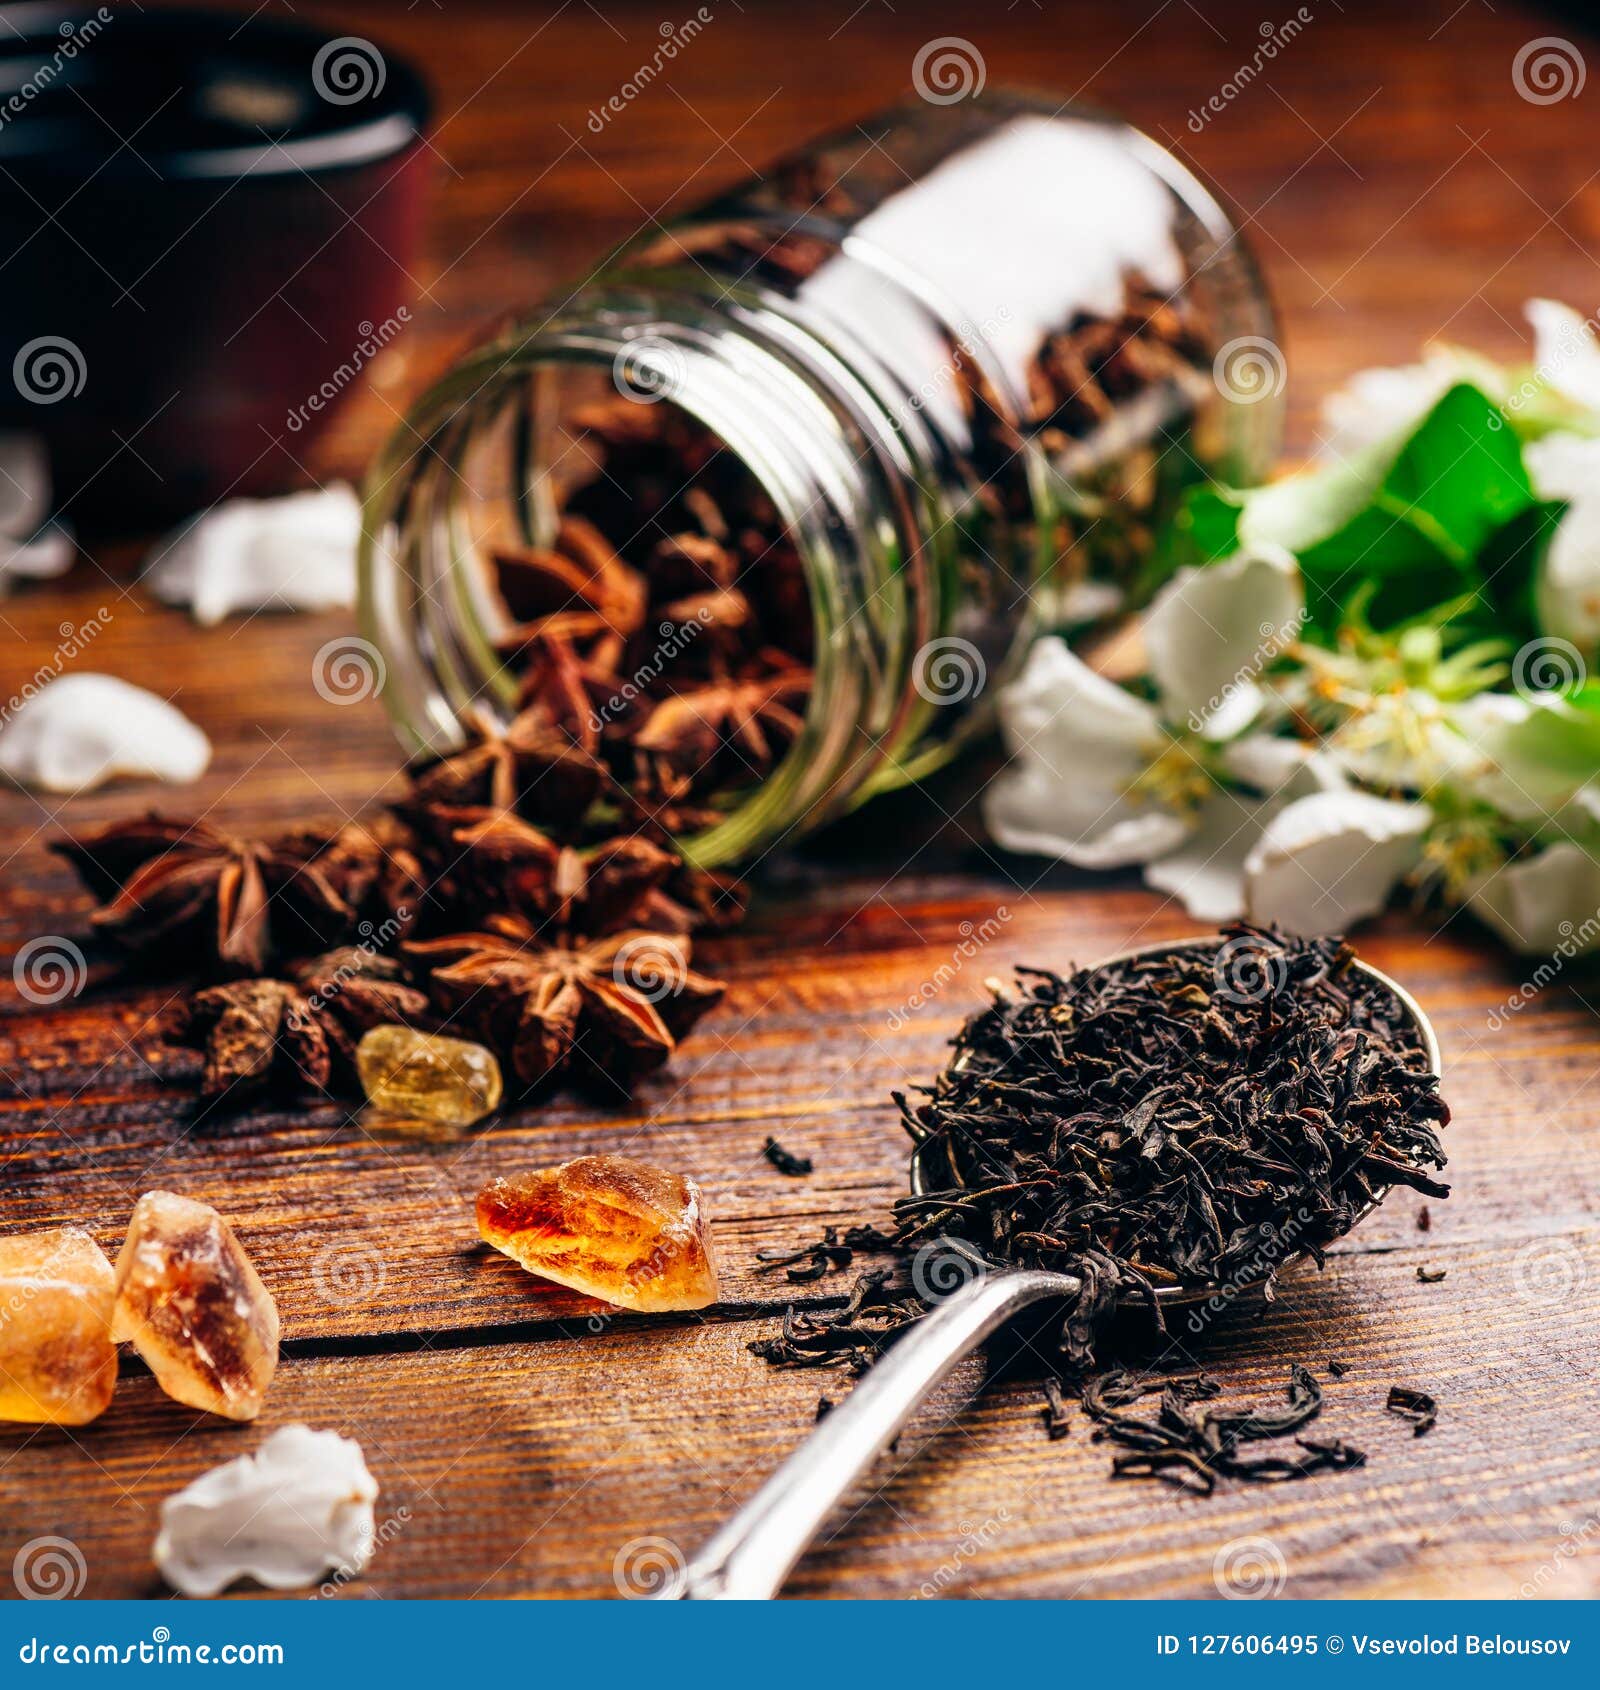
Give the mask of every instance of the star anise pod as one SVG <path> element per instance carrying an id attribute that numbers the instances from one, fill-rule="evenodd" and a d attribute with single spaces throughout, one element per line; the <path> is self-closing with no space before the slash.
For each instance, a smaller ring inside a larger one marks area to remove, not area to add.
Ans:
<path id="1" fill-rule="evenodd" d="M 322 1025 L 301 993 L 284 981 L 257 977 L 212 987 L 196 993 L 184 1006 L 171 1033 L 177 1041 L 203 1049 L 206 1057 L 200 1090 L 204 1096 L 242 1095 L 272 1087 L 288 1090 L 326 1091 L 331 1072 L 331 1055 Z"/>
<path id="2" fill-rule="evenodd" d="M 526 806 L 531 812 L 561 823 L 576 824 L 592 803 L 606 777 L 606 771 L 582 740 L 563 726 L 546 703 L 536 700 L 504 726 L 482 710 L 471 719 L 472 742 L 413 775 L 411 803 L 494 807 L 511 811 Z"/>
<path id="3" fill-rule="evenodd" d="M 492 554 L 498 591 L 517 624 L 498 643 L 504 655 L 515 655 L 546 635 L 559 635 L 583 646 L 596 666 L 615 672 L 630 640 L 643 623 L 648 598 L 642 576 L 615 554 L 597 527 L 580 517 L 569 516 L 558 526 L 554 547 L 500 548 Z"/>
<path id="4" fill-rule="evenodd" d="M 532 1085 L 568 1068 L 626 1086 L 666 1061 L 694 1022 L 723 996 L 723 985 L 692 972 L 688 938 L 633 930 L 586 942 L 549 945 L 528 921 L 514 916 L 491 917 L 482 931 L 408 944 L 407 953 L 429 972 L 431 997 L 442 1014 L 490 1043 L 525 1084 Z"/>
<path id="5" fill-rule="evenodd" d="M 266 1089 L 327 1091 L 334 1078 L 356 1087 L 356 1049 L 363 1034 L 379 1024 L 425 1025 L 429 1009 L 428 994 L 408 983 L 398 960 L 352 945 L 292 964 L 289 979 L 254 978 L 197 991 L 180 1009 L 171 1028 L 174 1040 L 204 1049 L 206 1060 L 201 1087 L 203 1095 L 246 1094 Z"/>
<path id="6" fill-rule="evenodd" d="M 51 848 L 70 859 L 89 888 L 104 900 L 90 919 L 131 951 L 146 953 L 160 946 L 159 962 L 218 967 L 240 974 L 261 974 L 274 956 L 301 954 L 336 942 L 347 933 L 356 915 L 333 878 L 294 844 L 275 839 L 256 840 L 230 834 L 201 819 L 183 820 L 153 814 L 54 842 Z"/>
<path id="7" fill-rule="evenodd" d="M 748 679 L 730 679 L 671 696 L 659 702 L 633 740 L 634 753 L 659 784 L 668 772 L 690 780 L 694 788 L 704 790 L 729 764 L 734 778 L 755 779 L 770 769 L 781 751 L 799 735 L 804 721 L 794 706 L 802 705 L 810 689 L 810 671 L 791 664 L 775 673 Z"/>
<path id="8" fill-rule="evenodd" d="M 390 944 L 409 933 L 418 922 L 431 885 L 415 832 L 400 816 L 382 810 L 374 815 L 329 829 L 312 824 L 289 831 L 277 841 L 285 855 L 296 855 L 317 867 L 359 917 L 365 918 L 383 936 L 377 943 Z"/>
<path id="9" fill-rule="evenodd" d="M 356 1049 L 363 1035 L 378 1025 L 427 1026 L 430 1006 L 427 993 L 409 982 L 402 962 L 362 946 L 347 946 L 289 965 L 291 980 L 303 995 L 311 1016 L 320 1027 L 334 1061 L 335 1072 L 354 1077 Z"/>
<path id="10" fill-rule="evenodd" d="M 655 892 L 682 868 L 677 854 L 639 835 L 618 836 L 584 848 L 562 844 L 512 813 L 488 808 L 433 806 L 427 818 L 447 846 L 456 907 L 537 917 L 552 931 L 593 936 L 636 924 Z"/>

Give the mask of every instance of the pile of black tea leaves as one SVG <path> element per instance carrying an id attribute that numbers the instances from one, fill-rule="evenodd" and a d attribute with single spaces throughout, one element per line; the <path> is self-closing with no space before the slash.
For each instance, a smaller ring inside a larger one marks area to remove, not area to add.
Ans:
<path id="1" fill-rule="evenodd" d="M 1438 1132 L 1449 1118 L 1420 1028 L 1388 983 L 1359 966 L 1341 937 L 1292 937 L 1241 922 L 1214 944 L 1156 949 L 1067 974 L 1021 968 L 1013 995 L 991 982 L 992 1001 L 956 1034 L 953 1059 L 929 1089 L 895 1099 L 914 1144 L 912 1193 L 895 1203 L 893 1228 L 855 1227 L 802 1251 L 770 1253 L 764 1265 L 810 1281 L 849 1265 L 858 1249 L 894 1256 L 910 1275 L 878 1265 L 861 1276 L 843 1307 L 790 1309 L 779 1334 L 749 1347 L 777 1367 L 847 1367 L 856 1374 L 960 1283 L 992 1264 L 1070 1274 L 1081 1285 L 1054 1334 L 1057 1371 L 1072 1382 L 1098 1435 L 1136 1452 L 1115 1470 L 1207 1490 L 1216 1476 L 1276 1480 L 1360 1464 L 1360 1453 L 1337 1442 L 1300 1441 L 1298 1455 L 1246 1458 L 1239 1445 L 1299 1433 L 1321 1409 L 1321 1391 L 1305 1367 L 1293 1366 L 1286 1410 L 1207 1407 L 1216 1388 L 1198 1375 L 1097 1374 L 1096 1349 L 1118 1304 L 1144 1307 L 1158 1337 L 1168 1331 L 1160 1291 L 1201 1293 L 1184 1307 L 1223 1311 L 1245 1291 L 1271 1298 L 1277 1271 L 1303 1254 L 1323 1266 L 1325 1251 L 1395 1185 L 1443 1199 L 1450 1189 L 1432 1175 L 1446 1163 Z M 1053 1437 L 1066 1429 L 1057 1382 L 1045 1418 Z M 1150 1394 L 1160 1399 L 1152 1416 L 1132 1406 Z"/>

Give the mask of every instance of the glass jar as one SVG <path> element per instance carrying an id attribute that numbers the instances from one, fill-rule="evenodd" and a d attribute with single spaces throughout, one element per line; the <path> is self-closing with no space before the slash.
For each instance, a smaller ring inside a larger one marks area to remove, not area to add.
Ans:
<path id="1" fill-rule="evenodd" d="M 505 652 L 515 621 L 484 561 L 497 546 L 550 547 L 567 508 L 605 506 L 652 540 L 685 518 L 656 461 L 617 445 L 629 426 L 614 420 L 597 469 L 592 419 L 597 399 L 633 404 L 653 432 L 706 441 L 749 482 L 748 508 L 766 513 L 766 556 L 777 544 L 793 568 L 768 595 L 761 634 L 812 666 L 809 690 L 785 754 L 696 813 L 664 811 L 686 856 L 706 867 L 737 861 L 933 768 L 989 722 L 987 704 L 1039 630 L 1091 623 L 1149 591 L 1152 536 L 1184 487 L 1202 476 L 1259 481 L 1278 447 L 1282 378 L 1269 302 L 1238 232 L 1211 192 L 1150 138 L 1105 115 L 1009 92 L 951 103 L 914 102 L 817 143 L 744 186 L 625 247 L 566 297 L 466 358 L 423 398 L 372 472 L 361 574 L 364 629 L 386 660 L 385 699 L 410 753 L 422 759 L 457 747 L 473 711 L 513 712 L 520 681 Z M 617 671 L 619 710 L 661 671 L 635 642 Z M 681 631 L 651 627 L 666 647 Z"/>

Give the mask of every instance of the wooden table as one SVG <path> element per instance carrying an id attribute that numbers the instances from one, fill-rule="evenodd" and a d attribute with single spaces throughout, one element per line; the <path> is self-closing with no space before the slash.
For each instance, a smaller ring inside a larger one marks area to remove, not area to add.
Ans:
<path id="1" fill-rule="evenodd" d="M 0 1568 L 33 1536 L 59 1533 L 81 1548 L 90 1595 L 155 1593 L 149 1548 L 164 1495 L 290 1420 L 357 1436 L 382 1486 L 383 1544 L 360 1593 L 393 1596 L 608 1594 L 655 1540 L 694 1547 L 805 1431 L 836 1375 L 772 1373 L 745 1345 L 773 1329 L 788 1288 L 753 1270 L 756 1250 L 881 1215 L 905 1170 L 890 1089 L 927 1077 L 986 976 L 1192 930 L 1182 911 L 1126 878 L 1082 877 L 995 855 L 970 817 L 970 767 L 765 868 L 749 926 L 701 953 L 732 984 L 726 1001 L 630 1109 L 597 1109 L 567 1095 L 449 1145 L 374 1139 L 333 1106 L 196 1117 L 185 1059 L 164 1054 L 149 1024 L 161 991 L 98 991 L 45 1011 L 6 995 L 0 1027 L 0 1228 L 86 1223 L 113 1250 L 137 1193 L 158 1184 L 206 1197 L 234 1221 L 284 1313 L 285 1358 L 256 1431 L 196 1418 L 131 1365 L 111 1412 L 81 1433 L 0 1429 Z M 1255 50 L 1259 6 L 887 6 L 838 3 L 724 10 L 671 71 L 596 137 L 584 114 L 653 50 L 659 6 L 528 8 L 454 3 L 295 8 L 401 45 L 431 66 L 440 94 L 438 190 L 413 327 L 311 468 L 357 469 L 405 400 L 459 345 L 680 195 L 699 196 L 809 133 L 872 108 L 906 84 L 915 48 L 942 33 L 976 39 L 992 79 L 1043 83 L 1121 108 L 1210 172 L 1240 206 L 1282 304 L 1294 374 L 1293 441 L 1312 445 L 1315 398 L 1351 366 L 1406 357 L 1433 331 L 1509 353 L 1521 342 L 1520 300 L 1539 291 L 1594 306 L 1600 183 L 1590 139 L 1598 90 L 1546 106 L 1516 95 L 1511 60 L 1529 37 L 1579 31 L 1558 18 L 1476 4 L 1328 8 L 1199 134 L 1185 118 Z M 1276 1394 L 1291 1360 L 1346 1359 L 1323 1425 L 1369 1450 L 1365 1469 L 1297 1485 L 1186 1499 L 1155 1485 L 1114 1484 L 1084 1425 L 1048 1443 L 1031 1383 L 979 1384 L 976 1362 L 928 1409 L 799 1570 L 791 1589 L 805 1595 L 1213 1595 L 1230 1555 L 1281 1557 L 1287 1595 L 1600 1594 L 1592 1401 L 1600 1342 L 1600 1133 L 1594 1125 L 1599 1034 L 1581 975 L 1570 967 L 1509 1012 L 1527 971 L 1464 918 L 1436 926 L 1396 914 L 1364 936 L 1366 954 L 1409 984 L 1434 1016 L 1446 1056 L 1454 1197 L 1445 1205 L 1395 1197 L 1320 1274 L 1293 1280 L 1264 1318 L 1233 1317 L 1195 1352 L 1230 1388 Z M 86 902 L 42 845 L 56 831 L 160 803 L 251 822 L 360 808 L 394 774 L 395 747 L 378 706 L 330 708 L 310 688 L 311 657 L 346 617 L 252 618 L 202 632 L 131 586 L 127 553 L 95 546 L 66 583 L 20 593 L 1 608 L 0 693 L 49 660 L 60 624 L 109 611 L 91 663 L 175 695 L 216 741 L 215 763 L 192 792 L 119 789 L 68 803 L 0 797 L 0 945 L 83 930 Z M 602 1149 L 634 1152 L 694 1174 L 706 1188 L 725 1274 L 723 1303 L 703 1319 L 610 1318 L 476 1247 L 469 1203 L 489 1175 Z M 1391 1381 L 1436 1393 L 1439 1427 L 1420 1440 L 1381 1407 Z M 760 1156 L 768 1133 L 816 1161 L 809 1179 L 782 1178 Z"/>

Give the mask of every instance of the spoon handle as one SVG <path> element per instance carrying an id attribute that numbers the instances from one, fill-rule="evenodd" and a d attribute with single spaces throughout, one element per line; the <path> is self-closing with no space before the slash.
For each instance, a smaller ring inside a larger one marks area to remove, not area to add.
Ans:
<path id="1" fill-rule="evenodd" d="M 701 1549 L 663 1595 L 700 1599 L 765 1599 L 773 1597 L 840 1499 L 900 1430 L 929 1392 L 979 1343 L 1021 1309 L 1044 1298 L 1072 1296 L 1078 1285 L 1070 1277 L 1038 1271 L 994 1271 L 963 1286 L 899 1339 L 727 1523 Z"/>

